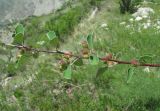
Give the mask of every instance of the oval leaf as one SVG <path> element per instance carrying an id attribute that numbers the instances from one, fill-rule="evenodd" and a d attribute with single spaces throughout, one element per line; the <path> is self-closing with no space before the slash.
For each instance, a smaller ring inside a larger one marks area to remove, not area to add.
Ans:
<path id="1" fill-rule="evenodd" d="M 15 67 L 17 68 L 15 69 L 20 69 L 23 65 L 27 63 L 29 58 L 28 59 L 27 55 L 24 54 L 22 55 L 21 56 L 17 61 Z"/>
<path id="2" fill-rule="evenodd" d="M 91 64 L 93 65 L 97 65 L 99 62 L 100 61 L 98 57 L 96 56 L 90 56 L 90 60 L 89 58 Z"/>
<path id="3" fill-rule="evenodd" d="M 87 37 L 87 41 L 90 49 L 93 49 L 93 34 L 89 34 Z"/>
<path id="4" fill-rule="evenodd" d="M 72 71 L 71 65 L 70 64 L 64 72 L 64 78 L 67 79 L 71 79 Z"/>
<path id="5" fill-rule="evenodd" d="M 56 38 L 57 38 L 57 37 L 54 31 L 51 31 L 47 33 L 47 38 L 48 36 L 49 41 L 51 41 Z"/>
<path id="6" fill-rule="evenodd" d="M 128 72 L 127 83 L 129 83 L 134 73 L 135 69 L 135 67 L 132 67 L 128 69 Z"/>
<path id="7" fill-rule="evenodd" d="M 19 33 L 15 35 L 13 42 L 15 44 L 22 44 L 24 40 L 23 34 L 21 33 Z"/>
<path id="8" fill-rule="evenodd" d="M 17 25 L 15 30 L 16 34 L 19 34 L 20 33 L 24 35 L 24 30 L 25 30 L 22 24 L 19 24 Z"/>

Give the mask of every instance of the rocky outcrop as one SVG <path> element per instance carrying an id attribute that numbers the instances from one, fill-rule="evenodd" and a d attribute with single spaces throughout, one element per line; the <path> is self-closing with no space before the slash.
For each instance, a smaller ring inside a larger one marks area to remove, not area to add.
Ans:
<path id="1" fill-rule="evenodd" d="M 32 15 L 36 16 L 40 16 L 44 14 L 48 14 L 52 12 L 52 11 L 60 8 L 66 0 L 0 0 L 0 23 L 1 25 L 7 21 L 12 22 L 12 20 L 23 19 L 29 16 L 33 16 Z"/>

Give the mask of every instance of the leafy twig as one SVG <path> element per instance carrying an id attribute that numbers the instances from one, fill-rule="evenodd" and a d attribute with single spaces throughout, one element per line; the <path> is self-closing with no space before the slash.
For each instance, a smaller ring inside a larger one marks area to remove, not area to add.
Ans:
<path id="1" fill-rule="evenodd" d="M 86 58 L 81 55 L 76 55 L 71 53 L 67 53 L 68 51 L 66 52 L 58 50 L 51 50 L 53 51 L 49 50 L 43 50 L 30 47 L 22 45 L 5 44 L 5 46 L 2 42 L 3 46 L 4 46 L 16 48 L 21 49 L 23 49 L 27 51 L 32 51 L 42 53 L 55 54 L 68 55 L 72 57 L 76 57 L 76 59 L 77 61 L 77 58 L 86 59 Z M 144 64 L 146 63 L 142 64 L 144 63 L 139 63 L 136 61 L 133 62 L 133 60 L 129 61 L 124 61 L 113 59 L 112 59 L 111 55 L 109 55 L 105 57 L 99 57 L 100 60 L 104 62 L 105 62 L 109 61 L 114 62 L 118 64 L 129 65 L 139 66 L 150 67 L 160 67 L 160 64 L 152 64 L 148 63 Z M 138 63 L 133 63 L 136 62 Z"/>

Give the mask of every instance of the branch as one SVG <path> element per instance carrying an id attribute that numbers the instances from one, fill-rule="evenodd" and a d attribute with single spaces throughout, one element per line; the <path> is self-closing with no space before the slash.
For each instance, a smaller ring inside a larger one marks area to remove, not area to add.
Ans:
<path id="1" fill-rule="evenodd" d="M 81 55 L 77 55 L 62 51 L 56 50 L 51 51 L 49 50 L 42 50 L 34 48 L 28 47 L 29 46 L 19 45 L 7 44 L 3 44 L 3 46 L 5 46 L 21 49 L 25 49 L 27 51 L 31 51 L 43 53 L 54 54 L 69 55 L 69 56 L 83 59 L 88 59 L 86 58 Z M 152 67 L 160 67 L 160 64 L 148 64 L 150 63 L 146 64 L 143 64 L 136 61 L 124 61 L 113 59 L 112 60 L 112 55 L 108 55 L 107 57 L 99 57 L 100 60 L 104 62 L 108 62 L 109 61 L 114 62 L 118 64 L 129 65 L 137 66 Z"/>

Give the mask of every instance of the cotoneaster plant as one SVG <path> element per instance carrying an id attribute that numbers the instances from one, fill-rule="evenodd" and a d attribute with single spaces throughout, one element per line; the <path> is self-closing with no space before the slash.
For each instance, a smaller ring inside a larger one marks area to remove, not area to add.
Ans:
<path id="1" fill-rule="evenodd" d="M 160 64 L 153 64 L 147 63 L 151 61 L 152 61 L 152 57 L 146 55 L 141 57 L 137 60 L 138 59 L 133 59 L 130 61 L 124 61 L 118 60 L 111 54 L 109 54 L 104 57 L 99 57 L 95 54 L 94 47 L 94 39 L 93 34 L 88 34 L 85 40 L 84 38 L 81 42 L 81 47 L 79 52 L 77 53 L 75 53 L 71 51 L 61 51 L 58 49 L 58 45 L 60 45 L 59 39 L 55 32 L 54 31 L 50 31 L 46 34 L 46 38 L 41 45 L 44 47 L 49 44 L 53 45 L 55 46 L 55 50 L 48 50 L 37 48 L 31 47 L 33 46 L 28 46 L 25 44 L 25 40 L 24 35 L 25 29 L 22 24 L 18 24 L 15 29 L 15 31 L 13 35 L 13 39 L 14 39 L 12 44 L 9 44 L 1 43 L 1 46 L 9 48 L 9 47 L 18 49 L 17 57 L 15 62 L 11 61 L 8 62 L 7 68 L 6 68 L 8 72 L 14 72 L 15 74 L 16 70 L 22 69 L 20 68 L 23 66 L 21 65 L 26 63 L 30 57 L 37 58 L 38 58 L 41 53 L 54 54 L 52 55 L 57 54 L 62 55 L 59 57 L 61 57 L 58 63 L 59 69 L 62 73 L 63 71 L 63 77 L 68 80 L 72 79 L 72 73 L 74 69 L 72 68 L 75 66 L 82 66 L 87 63 L 87 64 L 94 65 L 103 64 L 103 67 L 100 67 L 97 71 L 97 75 L 100 75 L 105 72 L 108 68 L 108 67 L 116 65 L 123 64 L 131 65 L 131 66 L 128 70 L 128 78 L 127 82 L 128 84 L 135 72 L 136 67 L 140 66 L 155 67 L 160 67 Z"/>

